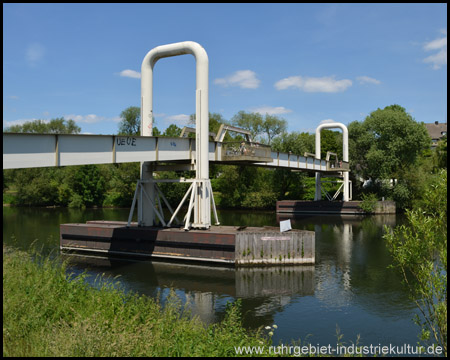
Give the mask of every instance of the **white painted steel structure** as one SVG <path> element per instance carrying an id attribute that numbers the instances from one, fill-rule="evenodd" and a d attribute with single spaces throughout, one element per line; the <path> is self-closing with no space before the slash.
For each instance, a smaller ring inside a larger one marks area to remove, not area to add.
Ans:
<path id="1" fill-rule="evenodd" d="M 315 158 L 320 160 L 321 156 L 321 141 L 320 134 L 322 129 L 329 128 L 340 128 L 343 133 L 343 161 L 348 163 L 349 159 L 348 150 L 348 129 L 344 124 L 335 122 L 325 123 L 321 124 L 316 128 L 315 135 Z M 343 174 L 343 201 L 349 201 L 350 197 L 349 180 L 349 174 L 346 170 Z M 315 194 L 315 201 L 321 200 L 321 173 L 316 172 L 315 187 L 316 185 Z"/>
<path id="2" fill-rule="evenodd" d="M 198 43 L 187 41 L 157 47 L 148 52 L 142 63 L 141 72 L 141 136 L 36 134 L 25 134 L 3 133 L 3 169 L 114 163 L 141 162 L 141 178 L 138 180 L 129 219 L 130 223 L 136 203 L 138 210 L 138 224 L 142 226 L 154 226 L 156 216 L 163 226 L 170 226 L 174 220 L 179 222 L 176 216 L 189 194 L 190 200 L 184 221 L 186 231 L 191 227 L 203 229 L 208 229 L 211 225 L 211 201 L 217 225 L 218 221 L 209 176 L 209 161 L 236 164 L 244 162 L 249 165 L 272 167 L 280 167 L 295 170 L 316 171 L 316 198 L 320 199 L 320 187 L 317 193 L 317 178 L 320 184 L 320 173 L 336 173 L 338 169 L 331 169 L 327 161 L 320 159 L 320 129 L 339 126 L 344 132 L 344 162 L 348 163 L 348 138 L 346 125 L 338 123 L 320 125 L 316 131 L 316 157 L 274 152 L 268 148 L 261 153 L 262 146 L 252 142 L 250 138 L 251 151 L 261 154 L 253 156 L 239 154 L 233 155 L 225 154 L 226 146 L 222 147 L 222 142 L 226 131 L 236 131 L 249 136 L 247 131 L 229 126 L 222 126 L 214 142 L 209 140 L 208 75 L 208 57 L 206 51 Z M 196 60 L 196 138 L 152 137 L 153 103 L 153 68 L 158 59 L 192 53 Z M 192 183 L 179 206 L 173 211 L 156 183 L 166 181 Z M 196 179 L 157 180 L 153 178 L 153 170 L 196 170 Z M 344 201 L 348 201 L 348 168 L 339 170 L 344 173 Z M 167 223 L 163 217 L 162 205 L 165 204 L 172 215 Z M 194 222 L 189 222 L 193 211 Z M 172 165 L 159 165 L 160 161 Z"/>
<path id="3" fill-rule="evenodd" d="M 153 110 L 153 69 L 156 62 L 162 58 L 188 54 L 192 54 L 196 60 L 196 154 L 195 158 L 196 172 L 196 178 L 193 186 L 191 199 L 194 203 L 194 223 L 191 225 L 195 228 L 207 228 L 211 227 L 210 208 L 212 197 L 212 190 L 209 177 L 208 141 L 209 129 L 209 105 L 208 94 L 209 62 L 207 54 L 204 48 L 196 42 L 186 41 L 156 47 L 148 52 L 143 60 L 141 68 L 141 136 L 152 136 Z M 142 225 L 153 225 L 154 219 L 154 207 L 144 201 Z M 151 180 L 152 169 L 146 170 L 145 164 L 141 164 L 141 180 Z M 154 196 L 154 181 L 149 181 L 142 186 L 149 194 L 151 200 Z"/>
<path id="4" fill-rule="evenodd" d="M 137 162 L 168 163 L 177 164 L 178 168 L 172 167 L 166 170 L 175 170 L 184 165 L 185 170 L 192 169 L 191 163 L 196 157 L 196 139 L 186 138 L 103 135 L 35 134 L 13 133 L 3 133 L 3 169 L 8 169 L 99 164 Z M 253 163 L 245 162 L 250 165 L 275 168 L 280 167 L 295 170 L 329 173 L 334 173 L 339 169 L 330 169 L 328 161 L 308 156 L 302 156 L 289 153 L 270 151 L 270 161 Z M 209 141 L 208 148 L 208 158 L 209 162 L 226 163 L 243 163 L 238 160 L 234 161 L 223 160 L 222 143 L 215 141 Z M 165 168 L 155 164 L 155 172 Z"/>

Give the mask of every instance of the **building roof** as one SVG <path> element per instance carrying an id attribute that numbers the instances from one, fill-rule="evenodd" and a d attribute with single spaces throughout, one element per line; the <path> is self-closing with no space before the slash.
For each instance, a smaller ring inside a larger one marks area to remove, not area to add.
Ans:
<path id="1" fill-rule="evenodd" d="M 438 123 L 437 121 L 433 123 L 425 123 L 426 128 L 431 138 L 436 140 L 442 138 L 447 132 L 447 123 Z"/>

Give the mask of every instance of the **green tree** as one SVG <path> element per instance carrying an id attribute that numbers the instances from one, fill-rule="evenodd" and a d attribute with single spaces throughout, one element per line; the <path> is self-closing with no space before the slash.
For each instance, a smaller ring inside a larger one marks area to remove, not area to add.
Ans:
<path id="1" fill-rule="evenodd" d="M 355 178 L 372 179 L 372 185 L 362 190 L 360 181 L 355 181 L 355 195 L 362 191 L 376 193 L 379 198 L 384 197 L 395 200 L 398 208 L 406 208 L 411 205 L 411 201 L 419 195 L 415 191 L 416 186 L 407 181 L 410 171 L 417 171 L 421 158 L 430 152 L 431 140 L 423 123 L 418 123 L 400 105 L 392 105 L 372 112 L 363 122 L 355 121 L 349 124 L 349 151 L 351 174 Z"/>
<path id="2" fill-rule="evenodd" d="M 342 152 L 342 134 L 338 132 L 325 129 L 321 131 L 321 159 L 325 159 L 328 151 L 332 152 L 337 154 L 339 159 L 342 160 L 343 153 Z M 315 149 L 314 152 L 315 154 Z"/>
<path id="3" fill-rule="evenodd" d="M 244 111 L 239 111 L 238 114 L 234 115 L 231 121 L 233 125 L 250 131 L 253 139 L 265 143 L 270 144 L 274 137 L 286 131 L 287 125 L 286 120 L 278 118 L 277 116 L 266 114 L 263 116 L 258 113 L 248 113 Z"/>
<path id="4" fill-rule="evenodd" d="M 28 121 L 21 125 L 14 125 L 10 127 L 5 129 L 4 132 L 23 133 L 30 133 L 53 134 L 77 134 L 81 132 L 81 128 L 76 125 L 75 121 L 71 119 L 67 120 L 62 117 L 58 118 L 52 119 L 48 122 L 41 120 Z"/>
<path id="5" fill-rule="evenodd" d="M 7 186 L 17 191 L 13 204 L 21 206 L 38 206 L 61 205 L 67 205 L 67 198 L 62 195 L 68 193 L 58 188 L 64 176 L 64 168 L 29 168 L 27 169 L 19 169 L 3 170 L 4 180 Z M 63 117 L 52 119 L 48 122 L 41 120 L 37 120 L 26 122 L 21 125 L 15 125 L 5 129 L 5 132 L 24 133 L 57 134 L 78 134 L 81 130 L 72 119 L 66 120 Z"/>
<path id="6" fill-rule="evenodd" d="M 95 165 L 83 165 L 79 166 L 72 166 L 67 168 L 66 181 L 72 192 L 72 206 L 76 207 L 81 206 L 91 207 L 96 206 L 102 206 L 106 193 L 106 180 L 100 170 L 99 166 Z"/>
<path id="7" fill-rule="evenodd" d="M 271 144 L 272 139 L 278 135 L 286 131 L 287 127 L 287 123 L 286 120 L 278 118 L 277 116 L 266 114 L 264 117 L 262 125 L 262 131 L 267 137 L 267 144 Z"/>
<path id="8" fill-rule="evenodd" d="M 105 179 L 107 182 L 106 186 L 108 190 L 102 205 L 107 206 L 130 207 L 132 203 L 133 198 L 137 181 L 140 177 L 140 163 L 123 163 L 121 164 L 111 164 L 104 165 L 110 172 L 109 176 L 104 174 Z"/>
<path id="9" fill-rule="evenodd" d="M 18 169 L 14 170 L 14 183 L 17 193 L 13 204 L 20 206 L 49 206 L 59 204 L 59 197 L 58 186 L 63 175 L 59 168 L 31 168 L 29 169 Z"/>
<path id="10" fill-rule="evenodd" d="M 141 120 L 140 109 L 139 107 L 130 106 L 121 112 L 120 116 L 121 120 L 119 124 L 119 130 L 118 135 L 140 135 L 140 124 Z"/>
<path id="11" fill-rule="evenodd" d="M 395 178 L 398 171 L 403 167 L 414 163 L 418 156 L 430 148 L 431 142 L 425 127 L 423 123 L 419 123 L 414 120 L 411 115 L 406 112 L 404 108 L 398 105 L 386 106 L 383 110 L 379 109 L 375 110 L 362 122 L 353 122 L 349 124 L 349 139 L 350 155 L 352 170 L 358 172 L 364 179 L 391 179 Z"/>
<path id="12" fill-rule="evenodd" d="M 400 271 L 413 300 L 422 314 L 422 318 L 416 317 L 415 322 L 422 327 L 421 340 L 430 341 L 443 347 L 446 357 L 447 353 L 447 170 L 441 170 L 426 189 L 420 206 L 412 210 L 407 211 L 407 225 L 398 226 L 391 232 L 386 226 L 384 238 L 387 242 L 388 247 L 393 256 L 395 265 Z"/>
<path id="13" fill-rule="evenodd" d="M 155 126 L 153 126 L 152 131 L 152 136 L 158 137 L 156 136 L 161 136 L 161 133 L 159 129 Z"/>
<path id="14" fill-rule="evenodd" d="M 287 153 L 290 152 L 297 155 L 303 156 L 305 152 L 314 153 L 315 149 L 314 144 L 315 140 L 314 135 L 308 133 L 290 132 L 292 133 L 284 132 L 282 134 L 274 139 L 271 146 L 274 151 L 285 152 Z"/>
<path id="15" fill-rule="evenodd" d="M 172 137 L 179 137 L 181 133 L 182 129 L 177 126 L 178 125 L 172 124 L 166 128 L 166 129 L 163 134 L 163 136 Z"/>
<path id="16" fill-rule="evenodd" d="M 447 168 L 447 135 L 446 135 L 439 141 L 434 153 L 433 154 L 433 158 L 435 167 L 440 168 Z"/>
<path id="17" fill-rule="evenodd" d="M 232 117 L 231 121 L 232 125 L 245 129 L 250 131 L 253 139 L 255 140 L 262 132 L 263 120 L 262 115 L 258 113 L 248 113 L 244 111 L 240 111 Z"/>
<path id="18" fill-rule="evenodd" d="M 227 124 L 228 122 L 224 119 L 222 115 L 218 113 L 209 113 L 209 132 L 213 132 L 213 133 L 217 134 L 221 124 Z M 190 116 L 189 123 L 191 125 L 196 125 L 196 121 L 195 114 L 191 114 Z"/>

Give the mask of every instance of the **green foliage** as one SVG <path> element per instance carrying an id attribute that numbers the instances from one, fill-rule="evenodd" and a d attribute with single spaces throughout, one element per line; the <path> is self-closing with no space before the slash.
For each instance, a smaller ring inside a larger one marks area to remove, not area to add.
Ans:
<path id="1" fill-rule="evenodd" d="M 243 328 L 240 301 L 227 305 L 226 316 L 221 322 L 206 326 L 196 317 L 192 318 L 188 310 L 181 305 L 181 301 L 172 289 L 164 307 L 154 299 L 129 292 L 125 293 L 119 283 L 101 277 L 94 280 L 96 288 L 89 286 L 86 273 L 79 276 L 67 275 L 69 271 L 67 263 L 60 264 L 47 257 L 15 251 L 3 247 L 3 356 L 10 357 L 57 357 L 114 357 L 133 356 L 162 357 L 175 356 L 179 357 L 202 356 L 227 357 L 236 355 L 235 346 L 269 346 L 271 340 L 260 331 L 250 331 Z"/>
<path id="2" fill-rule="evenodd" d="M 248 113 L 244 111 L 240 111 L 232 117 L 231 122 L 234 126 L 242 128 L 250 131 L 254 140 L 256 140 L 258 136 L 262 133 L 262 126 L 263 122 L 262 115 L 258 113 Z"/>
<path id="3" fill-rule="evenodd" d="M 265 114 L 264 119 L 262 123 L 262 131 L 266 136 L 267 134 L 267 144 L 269 144 L 270 145 L 273 138 L 282 133 L 286 131 L 287 127 L 287 123 L 286 120 L 278 118 L 278 117 L 273 115 Z"/>
<path id="4" fill-rule="evenodd" d="M 103 202 L 103 206 L 126 207 L 130 207 L 132 203 L 133 198 L 137 181 L 140 177 L 140 163 L 124 163 L 122 164 L 108 165 L 110 173 L 105 175 L 105 178 L 110 179 L 107 183 L 107 187 L 109 190 Z"/>
<path id="5" fill-rule="evenodd" d="M 4 132 L 22 133 L 61 134 L 78 134 L 82 129 L 76 125 L 75 121 L 70 119 L 66 120 L 62 117 L 58 118 L 52 119 L 48 122 L 41 120 L 37 120 L 26 122 L 22 125 L 14 125 L 10 127 L 5 129 Z"/>
<path id="6" fill-rule="evenodd" d="M 228 122 L 224 119 L 222 115 L 218 113 L 209 113 L 209 132 L 213 132 L 213 133 L 217 134 L 221 124 L 228 124 Z M 191 114 L 190 116 L 189 123 L 191 125 L 196 125 L 196 119 L 195 114 Z M 190 137 L 195 137 L 195 134 L 189 134 Z"/>
<path id="7" fill-rule="evenodd" d="M 380 197 L 390 198 L 396 201 L 397 208 L 403 209 L 411 207 L 414 200 L 419 197 L 421 184 L 415 181 L 421 175 L 419 169 L 425 170 L 428 160 L 424 161 L 428 155 L 431 141 L 423 123 L 418 123 L 400 105 L 392 105 L 372 112 L 363 122 L 354 121 L 348 125 L 349 137 L 350 165 L 353 176 L 372 180 L 372 185 L 366 189 L 361 189 L 359 183 L 355 182 L 356 193 L 362 191 L 375 193 Z M 430 173 L 428 168 L 424 175 L 428 176 Z"/>
<path id="8" fill-rule="evenodd" d="M 119 130 L 118 135 L 140 135 L 140 124 L 141 120 L 140 109 L 139 107 L 130 106 L 121 113 L 120 116 L 121 120 L 119 124 Z"/>
<path id="9" fill-rule="evenodd" d="M 258 113 L 248 113 L 244 111 L 240 111 L 230 120 L 233 125 L 250 131 L 252 135 L 253 140 L 268 144 L 270 145 L 272 140 L 278 135 L 286 131 L 287 125 L 286 120 L 278 118 L 277 116 L 267 114 L 263 116 Z"/>
<path id="10" fill-rule="evenodd" d="M 294 173 L 281 169 L 266 169 L 257 167 L 228 165 L 221 167 L 220 175 L 212 182 L 213 190 L 219 192 L 220 196 L 216 201 L 218 206 L 226 208 L 272 209 L 275 208 L 276 200 L 302 198 L 304 190 L 302 184 L 305 175 L 298 173 Z"/>
<path id="11" fill-rule="evenodd" d="M 392 105 L 372 112 L 362 123 L 355 121 L 348 125 L 349 133 L 351 169 L 366 179 L 392 179 L 402 167 L 413 164 L 420 155 L 430 147 L 431 141 L 423 123 L 418 123 L 400 105 Z"/>
<path id="12" fill-rule="evenodd" d="M 316 148 L 314 147 L 315 141 L 314 135 L 308 133 L 304 133 L 292 132 L 291 133 L 283 132 L 279 137 L 274 138 L 271 144 L 272 151 L 287 152 L 292 152 L 293 154 L 303 156 L 305 152 L 314 153 Z"/>
<path id="13" fill-rule="evenodd" d="M 83 198 L 80 194 L 74 193 L 71 197 L 68 206 L 70 208 L 80 208 L 82 209 L 86 207 L 84 203 Z"/>
<path id="14" fill-rule="evenodd" d="M 341 161 L 343 157 L 342 134 L 343 133 L 324 129 L 321 132 L 321 140 L 320 138 L 321 146 L 321 159 L 325 159 L 328 151 L 335 153 Z"/>
<path id="15" fill-rule="evenodd" d="M 155 126 L 153 126 L 152 131 L 152 136 L 158 137 L 156 136 L 161 136 L 161 133 L 159 129 Z"/>
<path id="16" fill-rule="evenodd" d="M 408 224 L 396 227 L 392 232 L 387 228 L 384 237 L 395 261 L 395 265 L 400 271 L 413 299 L 421 312 L 422 318 L 416 317 L 416 323 L 422 327 L 421 340 L 430 341 L 443 347 L 447 356 L 447 174 L 446 170 L 442 170 L 435 175 L 425 190 L 422 202 L 415 209 L 407 211 Z"/>
<path id="17" fill-rule="evenodd" d="M 15 205 L 22 206 L 46 206 L 59 204 L 58 183 L 58 179 L 61 179 L 61 172 L 54 168 L 32 168 L 28 169 L 14 170 L 15 178 L 15 184 L 21 184 L 17 187 L 17 191 L 15 201 Z"/>
<path id="18" fill-rule="evenodd" d="M 172 124 L 168 127 L 167 127 L 163 134 L 163 136 L 172 137 L 179 137 L 181 133 L 182 129 L 177 126 L 178 125 Z"/>
<path id="19" fill-rule="evenodd" d="M 102 205 L 106 191 L 106 181 L 104 177 L 100 172 L 100 167 L 95 165 L 83 165 L 81 166 L 72 166 L 67 168 L 65 181 L 72 191 L 72 198 L 76 195 L 75 199 L 77 204 L 81 201 L 84 206 L 89 207 Z"/>
<path id="20" fill-rule="evenodd" d="M 360 208 L 367 213 L 374 213 L 375 209 L 378 199 L 377 195 L 372 193 L 368 193 L 370 194 L 363 194 L 362 197 L 362 201 L 359 205 Z"/>
<path id="21" fill-rule="evenodd" d="M 158 186 L 161 190 L 169 203 L 174 209 L 179 204 L 183 197 L 186 193 L 190 185 L 189 183 L 159 183 Z M 184 172 L 166 171 L 164 172 L 158 172 L 158 179 L 178 179 L 181 177 L 191 178 L 195 176 L 190 172 Z M 165 207 L 165 204 L 162 206 Z"/>
<path id="22" fill-rule="evenodd" d="M 433 162 L 435 167 L 440 168 L 447 168 L 447 135 L 445 135 L 438 143 L 437 147 L 433 153 Z"/>
<path id="23" fill-rule="evenodd" d="M 429 146 L 428 136 L 422 125 L 417 123 L 398 104 L 373 112 L 362 123 L 354 122 L 349 125 L 351 174 L 382 180 L 363 190 L 359 181 L 353 181 L 354 197 L 369 192 L 395 200 L 400 208 L 411 207 L 415 199 L 419 197 L 431 174 L 436 168 L 446 166 L 446 137 L 429 158 L 422 156 Z M 36 206 L 58 205 L 79 207 L 88 206 L 130 206 L 139 174 L 139 164 L 93 165 L 85 169 L 81 167 L 31 169 L 3 171 L 4 191 L 9 188 L 17 191 L 17 205 Z M 223 207 L 274 208 L 276 200 L 289 199 L 314 200 L 314 179 L 303 173 L 295 173 L 282 169 L 268 169 L 210 164 L 210 177 L 213 181 L 214 191 L 221 194 L 218 205 Z M 315 135 L 306 133 L 286 132 L 286 121 L 275 116 L 240 111 L 229 122 L 217 113 L 209 113 L 209 131 L 217 133 L 221 124 L 231 124 L 251 131 L 255 139 L 271 144 L 273 151 L 288 152 L 302 156 L 306 152 L 315 153 Z M 66 121 L 59 117 L 46 124 L 41 120 L 8 130 L 27 132 L 74 133 L 81 131 L 72 120 Z M 128 107 L 121 114 L 120 134 L 135 135 L 140 133 L 140 108 Z M 323 129 L 321 136 L 322 159 L 329 150 L 338 154 L 338 158 L 342 159 L 342 133 Z M 186 185 L 174 184 L 160 184 L 172 206 L 176 206 L 186 190 Z M 181 132 L 179 127 L 172 123 L 162 134 L 154 125 L 152 135 L 178 137 Z M 183 176 L 192 177 L 192 174 L 161 173 L 159 177 L 166 178 Z M 227 133 L 226 141 L 243 139 L 240 134 Z M 338 187 L 324 183 L 324 189 L 332 193 Z M 389 179 L 396 179 L 395 186 L 389 186 Z M 191 115 L 190 122 L 195 124 L 195 115 Z"/>

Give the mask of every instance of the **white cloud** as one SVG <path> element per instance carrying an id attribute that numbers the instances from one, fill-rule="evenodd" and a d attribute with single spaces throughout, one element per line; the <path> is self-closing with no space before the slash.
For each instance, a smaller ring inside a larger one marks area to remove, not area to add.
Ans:
<path id="1" fill-rule="evenodd" d="M 94 114 L 84 115 L 80 115 L 70 114 L 68 115 L 64 115 L 64 118 L 67 120 L 71 119 L 78 123 L 95 123 L 103 120 L 106 118 L 98 116 Z"/>
<path id="2" fill-rule="evenodd" d="M 179 126 L 187 126 L 190 118 L 190 116 L 185 114 L 180 114 L 176 115 L 168 116 L 164 119 L 166 123 L 170 123 L 170 124 L 174 123 Z"/>
<path id="3" fill-rule="evenodd" d="M 279 107 L 261 106 L 263 107 L 259 107 L 250 109 L 252 112 L 259 113 L 263 115 L 267 114 L 266 113 L 270 115 L 275 115 L 289 113 L 293 111 L 291 110 L 281 106 Z"/>
<path id="4" fill-rule="evenodd" d="M 322 77 L 318 78 L 297 76 L 293 76 L 281 80 L 275 83 L 275 89 L 282 90 L 290 88 L 297 88 L 303 91 L 308 92 L 325 92 L 329 93 L 346 91 L 345 90 L 352 85 L 352 81 L 347 79 L 340 80 L 336 80 L 334 76 L 330 77 Z"/>
<path id="5" fill-rule="evenodd" d="M 423 61 L 426 63 L 431 63 L 433 69 L 438 69 L 447 64 L 447 33 L 445 29 L 440 32 L 446 36 L 433 40 L 425 44 L 422 48 L 426 51 L 438 51 L 438 52 L 425 58 Z"/>
<path id="6" fill-rule="evenodd" d="M 133 70 L 127 69 L 120 72 L 119 75 L 123 77 L 127 77 L 140 79 L 141 78 L 141 74 L 138 72 Z"/>
<path id="7" fill-rule="evenodd" d="M 28 119 L 21 119 L 10 121 L 3 121 L 3 126 L 5 127 L 9 127 L 15 125 L 22 125 L 27 122 L 30 122 L 38 120 L 37 118 L 30 118 Z M 48 120 L 44 120 L 40 119 L 45 123 L 46 123 L 50 122 Z"/>
<path id="8" fill-rule="evenodd" d="M 26 51 L 26 59 L 31 66 L 35 66 L 44 56 L 45 52 L 45 48 L 40 44 L 38 43 L 34 43 L 29 45 Z"/>
<path id="9" fill-rule="evenodd" d="M 335 120 L 331 119 L 326 119 L 322 120 L 319 124 L 320 125 L 330 123 L 335 123 Z"/>
<path id="10" fill-rule="evenodd" d="M 377 85 L 381 83 L 382 82 L 378 80 L 367 76 L 360 76 L 356 78 L 361 84 L 369 83 L 370 84 L 375 84 Z"/>
<path id="11" fill-rule="evenodd" d="M 85 123 L 90 124 L 100 122 L 105 122 L 109 121 L 116 122 L 116 123 L 120 122 L 121 118 L 117 116 L 117 117 L 108 118 L 103 116 L 99 116 L 94 114 L 82 115 L 71 114 L 63 116 L 67 120 L 71 119 L 78 123 Z"/>
<path id="12" fill-rule="evenodd" d="M 220 85 L 227 87 L 228 86 L 238 86 L 242 88 L 247 88 L 254 89 L 259 87 L 260 81 L 256 76 L 256 73 L 250 70 L 240 70 L 224 78 L 215 79 L 214 83 Z"/>
<path id="13" fill-rule="evenodd" d="M 6 97 L 9 99 L 15 100 L 19 100 L 19 97 L 15 95 L 11 95 Z"/>

